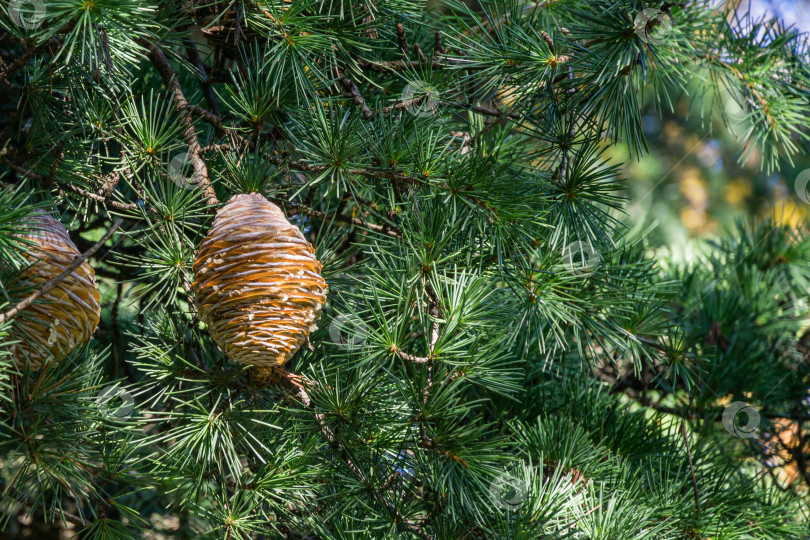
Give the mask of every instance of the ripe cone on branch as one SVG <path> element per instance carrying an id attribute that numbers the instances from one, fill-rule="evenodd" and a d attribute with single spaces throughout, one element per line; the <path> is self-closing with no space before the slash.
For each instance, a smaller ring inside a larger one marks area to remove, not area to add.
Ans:
<path id="1" fill-rule="evenodd" d="M 218 211 L 211 229 L 201 245 L 193 266 L 195 277 L 192 287 L 200 319 L 208 325 L 210 334 L 229 358 L 242 364 L 277 370 L 299 349 L 318 320 L 325 300 L 326 284 L 320 273 L 323 265 L 315 258 L 313 248 L 297 227 L 288 222 L 281 210 L 258 193 L 236 195 Z"/>
<path id="2" fill-rule="evenodd" d="M 17 367 L 22 370 L 28 360 L 32 370 L 40 369 L 46 361 L 60 361 L 72 350 L 90 339 L 100 319 L 100 296 L 92 267 L 85 261 L 36 302 L 24 308 L 15 318 L 10 334 L 15 343 L 11 346 L 11 353 Z M 19 235 L 32 243 L 29 260 L 30 265 L 22 274 L 24 281 L 35 289 L 65 271 L 80 253 L 71 240 L 65 227 L 57 220 L 41 211 L 36 211 L 28 220 L 26 234 Z"/>

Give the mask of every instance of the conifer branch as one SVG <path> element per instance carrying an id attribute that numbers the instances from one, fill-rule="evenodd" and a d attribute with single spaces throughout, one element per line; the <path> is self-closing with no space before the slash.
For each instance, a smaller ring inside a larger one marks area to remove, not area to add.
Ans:
<path id="1" fill-rule="evenodd" d="M 28 87 L 24 85 L 21 85 L 13 83 L 7 78 L 3 78 L 0 82 L 7 88 L 12 91 L 16 93 L 23 94 L 27 91 Z M 0 69 L 4 70 L 8 70 L 8 67 L 4 60 L 0 56 Z"/>
<path id="2" fill-rule="evenodd" d="M 327 221 L 333 219 L 339 222 L 363 227 L 373 231 L 382 233 L 395 238 L 401 235 L 396 229 L 391 229 L 381 225 L 370 223 L 363 219 L 346 216 L 342 214 L 334 212 L 326 213 L 309 208 L 305 206 L 292 203 L 286 200 L 274 197 L 268 197 L 268 199 L 277 204 L 281 205 L 286 209 L 289 216 L 301 214 Z"/>
<path id="3" fill-rule="evenodd" d="M 107 239 L 107 253 L 128 263 L 112 272 L 98 251 L 83 262 L 96 265 L 101 337 L 113 347 L 84 346 L 37 374 L 29 360 L 0 403 L 12 436 L 6 450 L 31 456 L 10 477 L 11 493 L 27 493 L 54 520 L 143 534 L 153 523 L 140 523 L 88 499 L 162 481 L 161 516 L 233 537 L 280 534 L 298 538 L 387 531 L 404 536 L 588 536 L 598 527 L 649 537 L 708 537 L 719 527 L 730 536 L 799 537 L 808 530 L 798 487 L 810 478 L 805 335 L 810 241 L 794 228 L 770 222 L 724 232 L 701 255 L 701 264 L 683 267 L 655 245 L 665 237 L 617 220 L 633 187 L 611 147 L 620 138 L 637 157 L 671 146 L 644 134 L 655 104 L 684 102 L 679 90 L 689 82 L 689 99 L 737 88 L 754 109 L 744 141 L 777 164 L 797 152 L 810 127 L 805 113 L 807 37 L 767 20 L 741 19 L 694 2 L 649 6 L 679 18 L 665 44 L 641 34 L 637 17 L 656 14 L 628 0 L 449 3 L 418 32 L 407 25 L 424 17 L 418 4 L 366 2 L 356 10 L 292 0 L 281 7 L 232 4 L 186 6 L 165 42 L 158 39 L 166 17 L 124 2 L 107 5 L 103 24 L 51 11 L 33 36 L 54 35 L 52 51 L 0 34 L 0 95 L 12 103 L 0 138 L 0 267 L 23 265 L 30 252 L 13 237 L 29 207 L 45 205 L 82 224 L 69 256 L 50 278 L 95 244 L 83 235 L 106 225 L 110 212 L 133 216 L 137 227 Z M 126 423 L 104 422 L 87 393 L 123 373 L 140 409 Z M 743 397 L 764 421 L 765 445 L 741 444 L 728 425 L 726 401 Z M 603 259 L 594 274 L 571 274 L 564 246 L 575 240 L 598 248 Z M 223 195 L 274 200 L 267 221 L 249 204 L 214 222 L 208 213 Z M 13 342 L 23 345 L 29 314 L 58 308 L 40 298 L 1 324 Z M 180 146 L 190 157 L 197 190 L 171 177 L 164 160 Z M 496 506 L 500 470 L 528 475 L 531 488 Z M 358 319 L 352 346 L 334 336 L 341 313 Z M 313 382 L 282 368 L 295 353 L 294 363 L 325 378 Z M 759 460 L 728 475 L 729 453 Z M 270 221 L 292 236 L 253 239 Z M 733 476 L 704 505 L 702 487 Z M 424 78 L 442 90 L 406 96 Z M 709 69 L 710 81 L 692 81 L 695 61 Z M 0 347 L 0 364 L 17 363 L 16 352 Z M 326 283 L 339 267 L 358 278 Z M 75 502 L 80 515 L 49 513 Z M 27 502 L 9 501 L 1 522 Z M 0 282 L 8 308 L 18 301 Z M 250 363 L 249 358 L 269 359 L 270 370 Z M 53 339 L 54 327 L 45 326 L 40 341 Z M 108 463 L 99 477 L 87 464 Z M 653 19 L 643 30 L 668 30 Z M 133 498 L 133 515 L 149 509 Z M 194 43 L 203 28 L 205 53 Z M 284 398 L 262 390 L 279 385 Z M 626 482 L 642 470 L 645 482 Z M 711 303 L 698 291 L 715 290 Z"/>
<path id="4" fill-rule="evenodd" d="M 387 106 L 382 109 L 382 112 L 386 114 L 390 113 L 392 111 L 398 111 L 412 107 L 420 105 L 428 96 L 425 94 L 411 98 L 397 101 L 395 104 Z"/>
<path id="5" fill-rule="evenodd" d="M 398 527 L 402 527 L 409 531 L 426 540 L 435 540 L 433 536 L 424 531 L 422 527 L 416 525 L 407 520 L 373 485 L 362 470 L 354 462 L 350 456 L 347 448 L 326 424 L 324 413 L 314 412 L 314 417 L 322 434 L 331 448 L 338 453 L 339 457 L 347 466 L 361 483 L 365 485 L 376 501 L 386 509 L 395 520 Z M 290 384 L 296 387 L 298 399 L 308 408 L 315 408 L 303 384 L 299 380 L 303 382 L 303 379 L 297 376 L 291 377 L 288 372 L 283 378 Z"/>
<path id="6" fill-rule="evenodd" d="M 407 70 L 420 68 L 423 64 L 421 60 L 407 61 L 409 60 L 383 61 L 371 61 L 358 58 L 356 62 L 359 68 L 368 71 L 383 73 L 399 72 Z M 451 66 L 451 64 L 446 64 L 437 60 L 433 60 L 428 64 L 435 69 L 440 70 Z"/>
<path id="7" fill-rule="evenodd" d="M 62 188 L 93 201 L 109 207 L 119 211 L 124 211 L 129 212 L 136 211 L 140 206 L 136 203 L 124 203 L 110 199 L 110 195 L 103 195 L 97 194 L 75 185 L 68 183 L 59 182 L 59 184 Z"/>
<path id="8" fill-rule="evenodd" d="M 699 495 L 698 486 L 695 474 L 689 439 L 686 427 L 686 421 L 683 416 L 681 419 L 681 428 L 687 453 L 687 455 L 693 489 L 696 510 L 700 511 Z M 691 394 L 689 404 L 687 407 L 687 415 L 692 407 L 697 389 L 697 384 Z M 698 379 L 698 385 L 700 380 Z"/>
<path id="9" fill-rule="evenodd" d="M 512 112 L 505 112 L 500 110 L 487 107 L 480 105 L 441 101 L 438 101 L 439 105 L 440 105 L 467 110 L 483 115 L 497 118 L 504 117 L 504 116 L 514 120 L 522 120 L 523 116 L 518 113 Z"/>
<path id="10" fill-rule="evenodd" d="M 48 50 L 54 44 L 58 43 L 56 39 L 52 39 L 38 46 L 29 48 L 9 64 L 6 65 L 2 71 L 0 71 L 0 82 L 6 81 L 11 76 L 21 69 L 32 58 Z"/>
<path id="11" fill-rule="evenodd" d="M 198 179 L 198 186 L 205 194 L 209 207 L 217 206 L 219 202 L 208 175 L 207 167 L 204 160 L 200 157 L 201 149 L 194 124 L 189 114 L 191 112 L 201 114 L 210 122 L 219 122 L 219 119 L 203 110 L 188 103 L 181 88 L 176 74 L 161 49 L 155 44 L 140 42 L 149 50 L 149 56 L 158 71 L 165 85 L 171 89 L 175 107 L 185 127 L 183 134 L 191 159 L 192 166 Z"/>
<path id="12" fill-rule="evenodd" d="M 415 356 L 407 353 L 401 350 L 402 349 L 395 348 L 394 351 L 399 357 L 406 361 L 417 364 L 427 364 L 430 360 L 430 358 L 426 356 Z"/>
<path id="13" fill-rule="evenodd" d="M 337 439 L 325 423 L 323 415 L 316 413 L 316 419 L 320 426 L 322 433 L 333 449 L 337 452 L 341 459 L 355 475 L 360 482 L 364 484 L 371 493 L 375 500 L 380 504 L 392 515 L 398 528 L 402 527 L 409 531 L 426 540 L 434 540 L 433 536 L 425 532 L 423 528 L 414 524 L 409 521 L 374 487 L 363 472 L 353 461 L 349 455 L 345 446 L 339 439 Z"/>
<path id="14" fill-rule="evenodd" d="M 425 280 L 425 291 L 429 300 L 429 314 L 432 320 L 431 331 L 429 346 L 428 360 L 426 364 L 427 373 L 425 387 L 423 393 L 423 399 L 426 403 L 433 384 L 435 348 L 440 335 L 440 326 L 438 321 L 440 314 L 440 299 L 428 277 L 426 275 Z"/>
<path id="15" fill-rule="evenodd" d="M 359 89 L 351 78 L 344 74 L 345 75 L 339 76 L 341 83 L 355 103 L 360 107 L 364 118 L 369 119 L 373 118 L 373 112 L 371 111 L 360 93 Z"/>
<path id="16" fill-rule="evenodd" d="M 67 522 L 82 527 L 87 527 L 90 523 L 80 516 L 67 511 L 61 508 L 55 507 L 51 511 L 61 517 Z M 29 497 L 24 497 L 21 502 L 26 505 L 29 509 L 33 509 L 37 507 L 37 501 Z M 11 495 L 7 491 L 7 487 L 3 494 L 7 496 Z"/>
<path id="17" fill-rule="evenodd" d="M 29 170 L 13 162 L 0 151 L 0 162 L 7 166 L 13 171 L 25 177 L 33 180 L 45 188 L 55 182 L 61 188 L 86 198 L 93 201 L 120 211 L 134 211 L 138 209 L 137 203 L 123 203 L 109 199 L 112 192 L 103 194 L 99 193 L 95 193 L 66 181 L 61 181 L 54 177 L 47 177 Z M 105 183 L 108 190 L 110 184 Z M 51 173 L 56 173 L 53 168 Z"/>
<path id="18" fill-rule="evenodd" d="M 730 71 L 737 80 L 754 96 L 762 111 L 768 126 L 773 129 L 776 125 L 776 122 L 771 114 L 770 107 L 767 101 L 757 89 L 754 83 L 748 81 L 745 75 L 736 67 L 724 61 L 716 55 L 710 54 L 698 56 L 698 59 L 706 60 L 715 65 Z"/>
<path id="19" fill-rule="evenodd" d="M 214 117 L 220 118 L 221 115 L 215 94 L 205 66 L 195 44 L 190 38 L 185 41 L 187 54 L 190 60 L 200 74 L 200 86 L 207 104 Z"/>

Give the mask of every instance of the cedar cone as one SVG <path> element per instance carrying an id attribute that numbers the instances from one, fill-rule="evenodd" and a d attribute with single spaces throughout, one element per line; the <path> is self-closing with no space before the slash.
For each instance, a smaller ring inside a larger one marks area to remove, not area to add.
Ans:
<path id="1" fill-rule="evenodd" d="M 85 261 L 36 302 L 23 309 L 17 316 L 10 332 L 11 338 L 18 342 L 11 346 L 11 353 L 17 367 L 22 370 L 27 358 L 32 370 L 40 369 L 45 362 L 51 360 L 58 362 L 76 347 L 90 339 L 100 319 L 100 296 L 92 267 Z M 32 242 L 30 260 L 31 265 L 21 273 L 24 281 L 35 288 L 56 277 L 66 270 L 80 254 L 62 223 L 42 211 L 36 210 L 29 219 L 29 230 L 20 237 Z"/>
<path id="2" fill-rule="evenodd" d="M 228 357 L 240 363 L 257 367 L 278 369 L 306 342 L 309 332 L 314 330 L 325 300 L 326 284 L 320 273 L 323 265 L 315 258 L 313 248 L 297 227 L 288 222 L 281 210 L 258 193 L 236 195 L 218 211 L 208 235 L 202 243 L 193 266 L 195 280 L 192 286 L 200 320 L 207 324 L 211 335 Z"/>

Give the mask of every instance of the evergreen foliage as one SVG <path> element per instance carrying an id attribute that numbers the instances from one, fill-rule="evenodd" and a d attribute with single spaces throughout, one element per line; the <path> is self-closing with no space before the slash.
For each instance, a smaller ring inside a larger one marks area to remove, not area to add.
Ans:
<path id="1" fill-rule="evenodd" d="M 102 321 L 92 341 L 38 372 L 15 368 L 6 350 L 16 317 L 0 317 L 0 501 L 5 523 L 22 512 L 81 531 L 81 538 L 132 538 L 160 532 L 175 538 L 509 538 L 668 539 L 807 538 L 808 435 L 810 242 L 807 226 L 795 229 L 771 220 L 745 221 L 685 259 L 650 246 L 647 225 L 632 226 L 624 215 L 626 182 L 604 151 L 620 141 L 637 157 L 648 151 L 640 116 L 644 103 L 671 110 L 674 97 L 688 90 L 709 131 L 731 96 L 745 115 L 742 160 L 756 147 L 767 171 L 808 150 L 810 91 L 808 37 L 773 21 L 740 17 L 705 0 L 678 3 L 623 0 L 447 1 L 434 11 L 414 0 L 210 0 L 206 3 L 135 0 L 2 0 L 0 9 L 0 281 L 0 313 L 6 313 L 34 291 L 20 276 L 33 249 L 17 237 L 35 207 L 61 218 L 84 253 L 121 219 L 121 225 L 91 258 L 102 292 Z M 259 192 L 281 207 L 314 245 L 330 290 L 319 327 L 287 366 L 289 378 L 263 387 L 218 349 L 194 310 L 192 261 L 217 209 L 236 193 Z"/>

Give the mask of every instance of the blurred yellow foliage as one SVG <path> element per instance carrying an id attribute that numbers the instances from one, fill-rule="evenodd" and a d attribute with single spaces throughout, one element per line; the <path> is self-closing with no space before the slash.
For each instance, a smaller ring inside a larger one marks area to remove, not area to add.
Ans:
<path id="1" fill-rule="evenodd" d="M 687 153 L 691 153 L 697 150 L 701 145 L 702 139 L 697 136 L 693 134 L 686 139 L 684 143 L 684 148 Z"/>
<path id="2" fill-rule="evenodd" d="M 704 208 L 707 206 L 708 198 L 708 191 L 706 183 L 699 168 L 693 167 L 689 167 L 683 171 L 679 184 L 679 188 L 681 193 L 688 202 L 693 206 Z"/>
<path id="3" fill-rule="evenodd" d="M 680 213 L 680 218 L 684 226 L 692 232 L 696 231 L 705 227 L 707 219 L 707 217 L 704 211 L 691 208 L 683 208 Z"/>
<path id="4" fill-rule="evenodd" d="M 668 144 L 673 144 L 679 141 L 683 138 L 684 129 L 680 125 L 674 121 L 670 120 L 665 123 L 663 129 L 663 136 L 667 143 Z"/>
<path id="5" fill-rule="evenodd" d="M 740 206 L 752 193 L 752 187 L 749 179 L 743 177 L 739 177 L 724 185 L 723 190 L 723 199 L 729 204 L 733 206 Z"/>
<path id="6" fill-rule="evenodd" d="M 785 199 L 777 202 L 771 208 L 767 208 L 764 214 L 767 216 L 772 216 L 775 222 L 780 224 L 787 225 L 793 228 L 797 228 L 805 223 L 808 216 L 807 205 L 803 203 L 797 204 L 793 199 Z"/>

